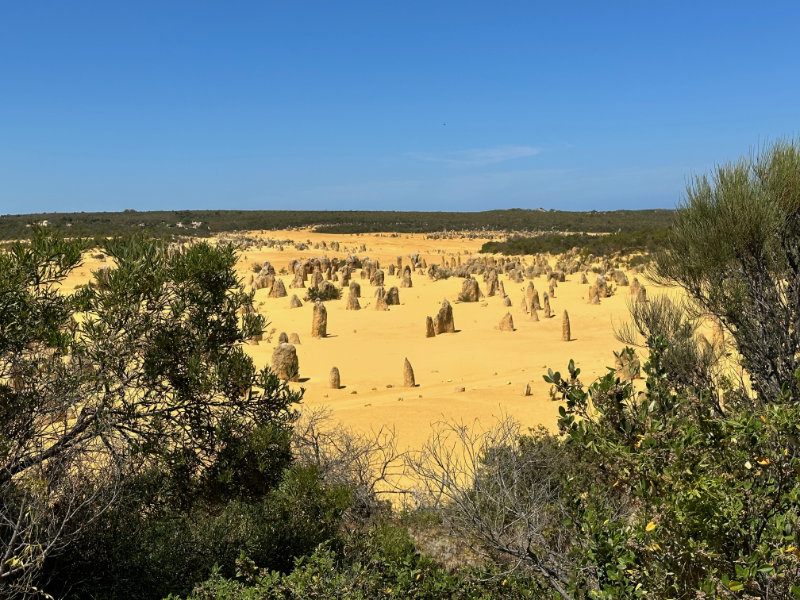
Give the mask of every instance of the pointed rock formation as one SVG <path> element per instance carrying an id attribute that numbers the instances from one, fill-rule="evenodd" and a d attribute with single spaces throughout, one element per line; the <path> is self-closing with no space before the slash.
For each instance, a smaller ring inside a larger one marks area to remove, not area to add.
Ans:
<path id="1" fill-rule="evenodd" d="M 463 281 L 462 290 L 458 297 L 461 302 L 477 302 L 480 298 L 480 291 L 478 283 L 474 278 L 470 277 Z"/>
<path id="2" fill-rule="evenodd" d="M 598 292 L 599 298 L 607 298 L 609 295 L 609 288 L 604 276 L 602 274 L 598 274 L 596 281 L 596 285 Z"/>
<path id="3" fill-rule="evenodd" d="M 406 357 L 404 364 L 403 375 L 404 387 L 415 387 L 416 383 L 413 369 L 408 359 Z"/>
<path id="4" fill-rule="evenodd" d="M 384 272 L 379 269 L 375 269 L 372 274 L 370 278 L 370 284 L 377 287 L 384 285 Z"/>
<path id="5" fill-rule="evenodd" d="M 452 307 L 449 302 L 445 299 L 434 321 L 435 331 L 437 335 L 443 333 L 454 333 L 455 331 L 453 312 Z"/>
<path id="6" fill-rule="evenodd" d="M 331 389 L 341 389 L 340 373 L 337 367 L 334 366 L 330 372 L 329 381 Z"/>
<path id="7" fill-rule="evenodd" d="M 435 337 L 435 332 L 433 320 L 430 316 L 426 316 L 426 338 Z"/>
<path id="8" fill-rule="evenodd" d="M 281 279 L 275 279 L 271 289 L 267 297 L 274 298 L 279 298 L 287 296 L 285 285 Z"/>
<path id="9" fill-rule="evenodd" d="M 346 306 L 346 310 L 360 310 L 361 308 L 358 298 L 350 292 Z"/>
<path id="10" fill-rule="evenodd" d="M 319 337 L 324 338 L 327 334 L 327 311 L 323 303 L 319 300 L 315 302 L 313 310 L 312 329 L 311 333 L 312 337 Z"/>
<path id="11" fill-rule="evenodd" d="M 299 265 L 296 271 L 293 279 L 290 284 L 290 288 L 305 288 L 305 282 L 304 284 L 305 278 L 303 272 L 304 269 L 302 265 Z"/>
<path id="12" fill-rule="evenodd" d="M 393 286 L 386 292 L 385 296 L 385 300 L 387 305 L 399 305 L 400 303 L 399 296 L 399 292 L 398 288 Z"/>
<path id="13" fill-rule="evenodd" d="M 277 346 L 273 353 L 271 366 L 272 370 L 280 379 L 292 381 L 299 381 L 299 363 L 295 347 L 292 344 L 284 343 Z"/>

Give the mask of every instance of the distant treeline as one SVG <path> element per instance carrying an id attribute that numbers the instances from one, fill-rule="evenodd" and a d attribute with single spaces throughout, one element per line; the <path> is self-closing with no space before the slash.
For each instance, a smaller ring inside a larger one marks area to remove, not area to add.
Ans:
<path id="1" fill-rule="evenodd" d="M 560 234 L 554 233 L 525 237 L 521 236 L 513 237 L 501 242 L 490 241 L 484 244 L 479 252 L 486 253 L 501 253 L 505 255 L 515 255 L 545 253 L 561 253 L 578 246 L 585 253 L 598 256 L 616 252 L 631 252 L 640 251 L 649 253 L 664 247 L 668 230 L 664 228 L 648 228 L 629 231 L 619 231 L 606 235 L 593 235 L 585 233 Z"/>
<path id="2" fill-rule="evenodd" d="M 169 237 L 176 235 L 207 236 L 214 233 L 258 229 L 268 230 L 313 227 L 318 231 L 336 233 L 398 232 L 403 233 L 429 233 L 450 230 L 536 231 L 625 232 L 644 228 L 663 229 L 670 223 L 673 211 L 664 209 L 576 212 L 570 211 L 510 209 L 478 212 L 327 211 L 276 211 L 210 210 L 94 212 L 46 213 L 0 216 L 0 239 L 18 239 L 30 236 L 30 225 L 45 223 L 48 227 L 62 229 L 76 235 L 92 237 L 118 235 L 142 229 L 154 237 Z"/>

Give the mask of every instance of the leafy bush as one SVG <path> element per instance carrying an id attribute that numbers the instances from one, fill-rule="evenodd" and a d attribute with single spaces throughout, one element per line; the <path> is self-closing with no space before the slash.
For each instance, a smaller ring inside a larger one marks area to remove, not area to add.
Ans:
<path id="1" fill-rule="evenodd" d="M 717 368 L 718 350 L 697 341 L 696 326 L 682 307 L 658 298 L 633 306 L 633 321 L 625 337 L 644 344 L 650 354 L 643 368 L 646 379 L 642 388 L 619 378 L 614 371 L 587 386 L 580 381 L 580 370 L 570 361 L 567 375 L 551 371 L 545 377 L 559 406 L 561 438 L 543 433 L 524 434 L 516 423 L 505 421 L 483 433 L 457 423 L 439 427 L 411 465 L 456 535 L 470 540 L 498 564 L 523 564 L 562 598 L 671 598 L 743 596 L 789 598 L 800 594 L 800 554 L 797 537 L 800 518 L 800 446 L 800 415 L 789 393 L 768 403 L 755 403 L 748 390 Z"/>
<path id="2" fill-rule="evenodd" d="M 494 598 L 522 599 L 541 598 L 542 591 L 535 583 L 523 576 L 513 576 L 497 571 L 484 571 L 468 569 L 450 573 L 418 553 L 407 533 L 399 528 L 385 525 L 374 528 L 365 535 L 353 535 L 340 553 L 323 544 L 312 556 L 298 560 L 293 570 L 287 575 L 259 569 L 254 562 L 243 556 L 239 563 L 239 581 L 226 578 L 217 572 L 188 596 L 190 600 L 322 600 L 343 599 L 362 600 L 385 599 L 432 600 L 447 598 L 454 600 L 487 600 Z"/>
<path id="3" fill-rule="evenodd" d="M 800 461 L 795 447 L 800 431 L 800 419 L 793 405 L 775 404 L 754 409 L 721 404 L 714 390 L 674 390 L 660 366 L 666 344 L 656 339 L 650 360 L 645 364 L 648 391 L 642 396 L 611 373 L 586 388 L 578 381 L 579 371 L 570 364 L 568 381 L 555 372 L 548 376 L 566 406 L 561 409 L 560 427 L 569 435 L 567 447 L 587 457 L 586 469 L 594 473 L 595 483 L 586 489 L 580 507 L 582 533 L 589 547 L 581 556 L 584 572 L 596 574 L 575 584 L 596 590 L 597 598 L 628 597 L 636 593 L 659 598 L 687 597 L 701 592 L 713 598 L 744 590 L 771 590 L 775 597 L 788 597 L 800 582 L 800 565 L 795 555 L 800 504 L 796 482 Z M 609 504 L 609 488 L 628 499 L 621 507 Z"/>
<path id="4" fill-rule="evenodd" d="M 631 257 L 628 262 L 628 268 L 634 268 L 639 266 L 643 266 L 645 267 L 651 264 L 653 259 L 651 254 L 642 254 Z"/>
<path id="5" fill-rule="evenodd" d="M 336 300 L 340 299 L 342 293 L 340 289 L 333 285 L 325 285 L 317 287 L 308 287 L 305 297 L 305 301 L 316 301 L 318 300 L 323 301 Z"/>
<path id="6" fill-rule="evenodd" d="M 165 480 L 164 474 L 150 474 L 130 483 L 126 490 L 127 502 L 117 505 L 73 545 L 69 557 L 49 562 L 48 569 L 77 597 L 148 599 L 162 598 L 169 593 L 188 594 L 195 584 L 206 579 L 214 572 L 221 576 L 235 576 L 237 558 L 243 553 L 271 570 L 282 572 L 290 570 L 297 558 L 312 553 L 319 544 L 336 540 L 340 519 L 350 502 L 349 489 L 323 487 L 314 468 L 293 467 L 284 471 L 277 486 L 261 498 L 253 499 L 232 498 L 200 501 L 196 495 L 189 507 L 169 496 L 173 483 Z M 64 593 L 65 589 L 57 589 L 51 584 L 51 592 Z M 147 504 L 142 503 L 143 497 L 151 498 Z"/>
<path id="7" fill-rule="evenodd" d="M 202 504 L 263 497 L 279 480 L 286 465 L 288 432 L 295 415 L 291 406 L 301 399 L 266 368 L 258 372 L 240 345 L 263 330 L 264 318 L 243 310 L 252 305 L 252 294 L 245 293 L 235 272 L 236 254 L 232 246 L 200 243 L 170 254 L 162 243 L 140 237 L 106 240 L 103 248 L 115 266 L 95 273 L 95 284 L 68 295 L 57 292 L 58 285 L 79 265 L 86 242 L 68 241 L 46 231 L 36 230 L 30 242 L 15 243 L 0 256 L 0 552 L 6 558 L 0 566 L 0 596 L 30 595 L 42 580 L 60 586 L 56 570 L 45 573 L 61 554 L 73 558 L 81 541 L 96 534 L 106 515 L 118 514 L 123 505 L 132 519 L 143 518 L 161 505 L 189 510 Z M 70 581 L 72 587 L 95 574 L 89 571 Z"/>
<path id="8" fill-rule="evenodd" d="M 678 211 L 664 251 L 657 254 L 653 273 L 660 282 L 681 287 L 693 301 L 698 311 L 712 315 L 720 321 L 736 342 L 742 361 L 761 402 L 773 402 L 788 392 L 796 401 L 800 400 L 800 381 L 795 375 L 800 367 L 800 315 L 800 142 L 778 142 L 757 155 L 715 168 L 710 174 L 697 177 L 688 185 L 686 200 Z"/>
<path id="9" fill-rule="evenodd" d="M 545 253 L 564 253 L 575 247 L 579 247 L 584 255 L 592 254 L 599 256 L 622 252 L 643 252 L 650 253 L 663 248 L 666 243 L 668 230 L 664 229 L 637 229 L 629 231 L 619 231 L 609 234 L 591 235 L 584 233 L 565 234 L 561 233 L 551 233 L 521 237 L 513 237 L 501 242 L 492 241 L 484 243 L 480 250 L 481 253 L 501 253 L 505 255 L 515 255 Z"/>

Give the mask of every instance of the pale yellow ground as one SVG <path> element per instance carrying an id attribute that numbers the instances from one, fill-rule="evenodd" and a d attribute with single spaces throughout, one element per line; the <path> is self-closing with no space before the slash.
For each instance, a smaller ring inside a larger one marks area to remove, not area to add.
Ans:
<path id="1" fill-rule="evenodd" d="M 604 374 L 614 363 L 613 351 L 624 346 L 615 337 L 613 328 L 628 319 L 629 288 L 623 287 L 599 305 L 588 305 L 588 285 L 581 284 L 577 273 L 558 285 L 551 305 L 556 317 L 534 322 L 519 308 L 527 282 L 517 284 L 500 275 L 513 306 L 507 309 L 498 295 L 477 303 L 456 303 L 463 279 L 455 277 L 434 283 L 421 270 L 412 275 L 413 288 L 400 288 L 400 304 L 386 312 L 374 310 L 374 288 L 356 272 L 353 279 L 361 284 L 361 311 L 345 311 L 346 290 L 341 300 L 325 302 L 328 313 L 328 336 L 323 339 L 311 338 L 312 302 L 305 302 L 301 308 L 289 309 L 289 299 L 295 293 L 303 300 L 306 289 L 289 289 L 292 275 L 282 275 L 289 297 L 270 299 L 266 288 L 256 291 L 256 306 L 275 330 L 272 340 L 246 346 L 258 368 L 269 365 L 279 332 L 298 333 L 302 344 L 297 346 L 301 381 L 294 386 L 305 388 L 303 407 L 329 407 L 334 418 L 356 431 L 371 432 L 384 427 L 395 428 L 400 448 L 419 448 L 429 435 L 432 423 L 446 418 L 491 425 L 498 417 L 509 415 L 527 426 L 556 427 L 558 405 L 549 399 L 549 385 L 541 378 L 549 367 L 564 373 L 571 357 L 581 369 L 584 383 Z M 316 234 L 306 230 L 257 232 L 247 234 L 264 238 L 310 241 L 309 250 L 299 251 L 287 244 L 284 249 L 263 247 L 242 251 L 238 267 L 243 281 L 249 282 L 253 265 L 269 260 L 279 273 L 294 258 L 365 256 L 379 260 L 386 274 L 385 287 L 400 286 L 400 280 L 387 274 L 387 266 L 401 255 L 405 265 L 410 254 L 419 252 L 428 264 L 441 264 L 441 258 L 476 256 L 485 239 L 427 239 L 422 235 L 365 234 L 355 235 Z M 456 333 L 425 338 L 425 317 L 435 315 L 445 297 L 453 304 Z M 86 282 L 103 261 L 89 257 L 65 282 L 65 291 Z M 403 366 L 406 356 L 413 366 L 418 387 L 403 388 Z M 569 311 L 573 341 L 563 342 L 561 336 L 563 310 Z M 517 331 L 501 332 L 496 327 L 507 311 L 511 311 Z M 334 365 L 340 370 L 342 389 L 329 388 L 329 372 Z M 340 252 L 313 248 L 314 243 L 339 241 Z M 533 280 L 540 295 L 547 289 L 544 276 Z M 658 289 L 639 275 L 651 298 Z M 527 382 L 532 385 L 532 396 L 522 394 Z M 477 275 L 482 292 L 485 288 L 481 275 Z"/>
<path id="2" fill-rule="evenodd" d="M 556 427 L 558 405 L 549 398 L 549 385 L 542 378 L 548 367 L 564 373 L 571 357 L 582 370 L 584 382 L 604 374 L 614 363 L 613 351 L 624 346 L 614 337 L 614 326 L 628 318 L 629 289 L 624 287 L 598 305 L 588 305 L 588 285 L 581 285 L 578 273 L 559 285 L 551 302 L 555 317 L 534 322 L 519 308 L 527 282 L 516 284 L 501 276 L 513 307 L 505 308 L 499 295 L 477 303 L 456 303 L 462 280 L 456 277 L 434 283 L 421 271 L 413 274 L 413 288 L 400 288 L 400 306 L 391 306 L 388 312 L 374 310 L 374 288 L 356 272 L 353 279 L 361 284 L 361 311 L 345 311 L 346 290 L 342 300 L 327 302 L 328 338 L 311 338 L 312 303 L 306 301 L 301 308 L 289 309 L 289 299 L 294 292 L 303 300 L 305 289 L 290 290 L 291 275 L 282 275 L 289 297 L 276 299 L 267 297 L 267 289 L 256 291 L 256 306 L 276 330 L 272 341 L 247 346 L 258 367 L 269 363 L 279 332 L 298 333 L 302 342 L 297 348 L 306 407 L 327 406 L 345 425 L 366 433 L 386 426 L 395 427 L 401 447 L 418 448 L 429 437 L 431 423 L 441 419 L 478 420 L 487 427 L 502 415 L 512 416 L 526 426 Z M 463 261 L 476 253 L 486 239 L 430 240 L 421 235 L 381 236 L 372 235 L 338 236 L 305 232 L 263 232 L 267 238 L 311 240 L 312 247 L 306 251 L 267 249 L 245 251 L 240 259 L 241 275 L 249 281 L 251 265 L 269 260 L 279 272 L 294 257 L 365 255 L 379 260 L 384 271 L 400 255 L 406 264 L 410 253 L 420 253 L 430 266 L 460 253 Z M 425 317 L 435 315 L 445 297 L 453 304 L 456 333 L 425 338 Z M 412 364 L 418 387 L 403 388 L 403 366 L 406 356 Z M 562 312 L 569 311 L 573 341 L 561 341 Z M 512 313 L 516 332 L 503 332 L 495 328 L 508 310 Z M 339 240 L 341 252 L 313 250 L 314 242 Z M 340 370 L 343 389 L 329 388 L 329 372 L 334 365 Z M 544 276 L 533 280 L 540 295 L 547 289 Z M 385 288 L 400 284 L 400 280 L 386 274 Z M 522 393 L 527 383 L 531 383 L 533 394 L 527 397 Z M 639 276 L 651 295 L 657 289 Z M 357 249 L 366 243 L 366 252 Z M 479 274 L 481 290 L 485 287 Z"/>

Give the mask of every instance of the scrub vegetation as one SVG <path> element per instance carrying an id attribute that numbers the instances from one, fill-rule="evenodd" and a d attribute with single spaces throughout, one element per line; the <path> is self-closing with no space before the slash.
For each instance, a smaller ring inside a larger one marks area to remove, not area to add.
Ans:
<path id="1" fill-rule="evenodd" d="M 18 239 L 31 237 L 31 226 L 38 224 L 64 231 L 70 236 L 101 237 L 127 234 L 144 230 L 151 236 L 160 237 L 184 236 L 189 237 L 208 236 L 216 233 L 249 230 L 274 230 L 310 227 L 325 233 L 363 233 L 372 232 L 427 233 L 450 231 L 567 231 L 600 232 L 630 231 L 645 228 L 666 229 L 674 212 L 670 210 L 632 210 L 579 212 L 511 209 L 479 212 L 329 211 L 256 210 L 250 211 L 231 210 L 137 211 L 82 213 L 49 213 L 0 216 L 0 239 Z"/>

